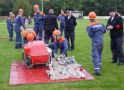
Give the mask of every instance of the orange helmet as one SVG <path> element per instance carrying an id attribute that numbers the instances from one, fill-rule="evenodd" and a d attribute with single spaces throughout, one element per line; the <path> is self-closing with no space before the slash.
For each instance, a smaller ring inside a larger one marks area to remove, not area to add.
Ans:
<path id="1" fill-rule="evenodd" d="M 61 32 L 58 30 L 54 30 L 53 32 L 53 36 L 60 35 L 61 35 Z"/>
<path id="2" fill-rule="evenodd" d="M 34 9 L 39 9 L 39 5 L 35 4 L 34 7 Z"/>
<path id="3" fill-rule="evenodd" d="M 34 35 L 31 33 L 30 32 L 27 36 L 27 40 L 29 41 L 33 41 L 34 39 Z"/>
<path id="4" fill-rule="evenodd" d="M 92 11 L 91 11 L 88 16 L 89 16 L 89 19 L 95 19 L 96 17 L 96 13 Z"/>
<path id="5" fill-rule="evenodd" d="M 35 36 L 33 37 L 36 37 L 36 35 L 35 31 L 31 30 L 32 29 L 28 29 L 24 31 L 23 32 L 23 37 L 26 38 L 28 37 L 26 36 L 30 33 L 31 33 Z"/>

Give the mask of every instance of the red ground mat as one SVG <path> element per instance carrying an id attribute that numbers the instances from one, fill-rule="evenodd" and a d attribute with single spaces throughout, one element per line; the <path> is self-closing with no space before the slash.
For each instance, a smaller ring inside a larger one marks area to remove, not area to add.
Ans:
<path id="1" fill-rule="evenodd" d="M 85 70 L 81 71 L 86 75 L 86 78 L 84 79 L 74 79 L 58 80 L 50 80 L 46 73 L 46 70 L 49 68 L 45 66 L 37 66 L 32 69 L 27 69 L 27 68 L 23 62 L 13 62 L 11 68 L 10 74 L 10 78 L 9 85 L 16 85 L 27 84 L 31 84 L 46 83 L 61 82 L 77 81 L 82 80 L 94 80 L 94 78 Z"/>

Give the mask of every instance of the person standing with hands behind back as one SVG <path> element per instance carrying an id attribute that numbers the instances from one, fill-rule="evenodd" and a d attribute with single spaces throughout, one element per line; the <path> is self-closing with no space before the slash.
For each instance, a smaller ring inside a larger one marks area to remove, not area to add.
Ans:
<path id="1" fill-rule="evenodd" d="M 19 9 L 19 12 L 16 18 L 15 25 L 16 39 L 15 48 L 17 49 L 22 48 L 22 41 L 21 32 L 20 28 L 21 26 L 25 28 L 25 21 L 23 15 L 23 11 L 24 13 L 23 9 Z"/>
<path id="2" fill-rule="evenodd" d="M 75 26 L 77 25 L 76 18 L 73 16 L 71 11 L 68 10 L 66 11 L 67 15 L 65 18 L 65 38 L 67 38 L 68 42 L 68 48 L 72 50 L 76 49 L 75 48 L 74 46 L 75 38 Z M 68 41 L 71 41 L 71 48 L 70 46 L 70 42 Z"/>
<path id="3" fill-rule="evenodd" d="M 44 24 L 45 35 L 44 38 L 46 44 L 48 44 L 50 39 L 51 39 L 51 42 L 55 42 L 54 41 L 52 34 L 55 29 L 59 29 L 58 28 L 57 18 L 55 14 L 54 16 L 54 10 L 53 9 L 49 9 L 48 15 L 45 15 Z"/>
<path id="4" fill-rule="evenodd" d="M 13 12 L 9 12 L 9 16 L 7 20 L 7 27 L 9 35 L 9 40 L 12 41 L 13 39 L 13 21 L 12 23 L 13 19 Z"/>
<path id="5" fill-rule="evenodd" d="M 61 10 L 61 13 L 58 17 L 58 21 L 60 21 L 60 29 L 62 35 L 63 31 L 65 31 L 65 14 L 64 10 Z"/>
<path id="6" fill-rule="evenodd" d="M 116 8 L 110 8 L 109 11 L 110 18 L 109 19 L 106 27 L 108 31 L 109 29 L 110 31 L 111 44 L 112 58 L 112 63 L 118 63 L 118 65 L 124 64 L 124 59 L 123 50 L 122 45 L 123 47 L 123 21 L 122 17 L 118 14 Z"/>

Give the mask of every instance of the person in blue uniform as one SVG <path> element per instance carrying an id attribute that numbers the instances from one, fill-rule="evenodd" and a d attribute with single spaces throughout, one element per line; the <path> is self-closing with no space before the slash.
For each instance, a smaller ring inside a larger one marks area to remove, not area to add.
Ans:
<path id="1" fill-rule="evenodd" d="M 65 18 L 65 39 L 66 37 L 68 41 L 68 45 L 69 49 L 74 50 L 75 48 L 75 26 L 77 25 L 76 18 L 72 15 L 71 11 L 68 10 L 66 11 L 67 15 Z M 69 41 L 70 41 L 70 42 L 69 43 Z"/>
<path id="2" fill-rule="evenodd" d="M 13 13 L 11 12 L 9 12 L 9 16 L 7 20 L 7 27 L 9 35 L 9 40 L 12 41 L 13 39 Z"/>
<path id="3" fill-rule="evenodd" d="M 22 48 L 22 40 L 20 27 L 23 26 L 25 29 L 25 21 L 23 15 L 23 9 L 19 9 L 19 12 L 16 18 L 15 24 L 14 28 L 15 27 L 16 36 L 16 40 L 15 47 L 16 49 L 21 48 Z"/>
<path id="4" fill-rule="evenodd" d="M 44 16 L 43 11 L 42 13 L 39 9 L 39 5 L 35 4 L 37 5 L 34 5 L 34 13 L 35 11 L 34 16 L 34 30 L 36 34 L 36 39 L 41 40 L 42 40 L 43 36 L 42 35 L 44 27 Z"/>
<path id="5" fill-rule="evenodd" d="M 60 21 L 60 27 L 61 35 L 65 29 L 65 14 L 63 10 L 61 10 L 61 13 L 58 17 L 58 21 Z"/>
<path id="6" fill-rule="evenodd" d="M 62 36 L 60 31 L 59 30 L 55 30 L 54 32 L 53 30 L 53 34 L 54 42 L 50 44 L 49 43 L 49 47 L 53 50 L 55 58 L 57 55 L 58 57 L 58 50 L 60 47 L 60 55 L 64 55 L 67 56 L 68 44 L 68 43 L 67 39 Z"/>
<path id="7" fill-rule="evenodd" d="M 91 23 L 87 28 L 87 30 L 88 34 L 92 41 L 92 59 L 94 66 L 94 70 L 96 75 L 100 75 L 101 73 L 102 58 L 102 54 L 103 44 L 103 34 L 105 33 L 106 29 L 104 25 L 100 23 L 95 20 L 96 16 L 96 13 L 94 12 L 90 12 L 89 14 L 89 18 Z"/>

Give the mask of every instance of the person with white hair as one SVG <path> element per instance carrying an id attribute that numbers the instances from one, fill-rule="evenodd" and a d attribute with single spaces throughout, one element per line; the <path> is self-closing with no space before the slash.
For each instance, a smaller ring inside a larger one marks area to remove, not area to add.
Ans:
<path id="1" fill-rule="evenodd" d="M 54 16 L 54 10 L 53 9 L 49 9 L 49 11 L 48 15 L 45 16 L 44 23 L 45 37 L 44 38 L 46 45 L 47 43 L 48 45 L 50 38 L 52 43 L 54 41 L 53 38 L 52 34 L 55 29 L 59 29 L 58 28 L 57 18 L 55 14 Z"/>

